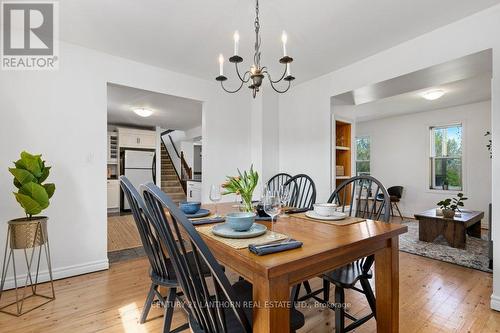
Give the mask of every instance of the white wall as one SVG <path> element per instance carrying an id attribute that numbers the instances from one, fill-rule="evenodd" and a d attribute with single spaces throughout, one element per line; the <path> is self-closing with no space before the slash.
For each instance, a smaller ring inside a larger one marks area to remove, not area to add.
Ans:
<path id="1" fill-rule="evenodd" d="M 279 166 L 282 170 L 288 169 L 293 172 L 302 171 L 309 173 L 316 182 L 318 189 L 318 200 L 326 200 L 331 190 L 329 184 L 330 170 L 330 97 L 352 90 L 455 59 L 487 49 L 493 49 L 492 114 L 492 142 L 500 142 L 500 39 L 497 34 L 500 29 L 500 4 L 486 10 L 401 44 L 321 77 L 296 86 L 280 97 Z M 494 291 L 491 306 L 500 311 L 500 205 L 495 203 L 500 202 L 500 153 L 496 155 L 494 147 L 492 183 L 493 223 L 494 255 Z"/>
<path id="2" fill-rule="evenodd" d="M 487 226 L 488 206 L 491 201 L 491 160 L 486 145 L 488 140 L 483 134 L 491 128 L 491 101 L 443 109 L 417 113 L 357 123 L 356 136 L 369 136 L 371 140 L 371 175 L 378 179 L 387 187 L 398 185 L 404 186 L 404 196 L 399 206 L 404 216 L 411 217 L 416 213 L 435 207 L 437 202 L 457 193 L 429 190 L 429 154 L 430 141 L 429 126 L 463 123 L 463 160 L 464 172 L 463 176 L 464 186 L 463 192 L 468 197 L 465 208 L 484 211 L 486 215 L 482 225 Z"/>
<path id="3" fill-rule="evenodd" d="M 204 151 L 203 178 L 207 184 L 222 182 L 226 174 L 232 174 L 237 167 L 243 168 L 250 164 L 249 143 L 250 133 L 245 124 L 249 121 L 251 97 L 247 94 L 229 94 L 222 92 L 216 82 L 207 81 L 170 71 L 142 64 L 66 43 L 60 43 L 60 70 L 52 72 L 0 72 L 0 167 L 0 222 L 24 215 L 11 193 L 14 188 L 7 168 L 23 149 L 36 153 L 42 153 L 48 164 L 53 166 L 50 180 L 56 183 L 57 189 L 50 208 L 43 212 L 50 217 L 49 229 L 54 272 L 56 278 L 107 268 L 106 163 L 107 104 L 106 89 L 107 82 L 203 101 L 203 127 Z M 0 244 L 5 244 L 6 223 L 0 223 Z M 203 190 L 203 200 L 208 202 L 208 192 Z M 13 284 L 10 278 L 8 286 Z"/>

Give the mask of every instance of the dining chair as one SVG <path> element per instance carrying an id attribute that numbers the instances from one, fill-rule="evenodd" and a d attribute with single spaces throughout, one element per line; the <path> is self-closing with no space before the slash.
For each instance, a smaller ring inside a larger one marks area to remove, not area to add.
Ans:
<path id="1" fill-rule="evenodd" d="M 292 177 L 285 182 L 283 186 L 288 186 L 290 189 L 291 197 L 289 205 L 296 208 L 303 208 L 312 209 L 314 204 L 316 200 L 316 189 L 315 184 L 311 177 L 307 175 L 303 174 L 299 174 Z"/>
<path id="2" fill-rule="evenodd" d="M 178 208 L 171 199 L 154 184 L 148 184 L 141 187 L 146 205 L 156 230 L 167 249 L 184 294 L 184 306 L 188 315 L 188 321 L 192 332 L 201 333 L 252 332 L 252 285 L 245 280 L 241 280 L 232 285 L 231 284 L 213 255 L 192 224 Z M 293 332 L 304 325 L 304 316 L 297 310 L 291 308 L 291 331 Z M 192 252 L 195 265 L 190 265 L 188 258 L 188 245 Z M 203 265 L 208 268 L 209 274 L 203 274 Z M 169 220 L 164 209 L 168 210 Z"/>
<path id="3" fill-rule="evenodd" d="M 152 304 L 156 297 L 165 309 L 163 328 L 163 332 L 179 332 L 188 328 L 187 323 L 171 331 L 170 331 L 174 308 L 173 304 L 183 294 L 178 292 L 179 284 L 176 277 L 174 268 L 170 260 L 162 249 L 161 241 L 146 212 L 146 208 L 143 199 L 135 188 L 126 176 L 121 176 L 120 181 L 121 187 L 128 200 L 141 240 L 144 249 L 150 264 L 150 272 L 151 284 L 140 319 L 142 325 L 146 320 Z M 160 286 L 168 288 L 168 296 L 164 297 L 158 289 Z"/>
<path id="4" fill-rule="evenodd" d="M 286 173 L 278 173 L 269 179 L 267 183 L 267 188 L 272 191 L 279 191 L 282 186 L 292 177 L 290 174 Z"/>
<path id="5" fill-rule="evenodd" d="M 297 293 L 295 298 L 302 301 L 312 297 L 324 304 L 335 311 L 335 333 L 342 333 L 350 331 L 358 327 L 376 315 L 376 300 L 369 281 L 373 276 L 371 269 L 374 262 L 374 254 L 360 259 L 320 276 L 323 280 L 323 288 L 307 294 L 299 298 Z M 339 204 L 339 210 L 350 216 L 386 222 L 390 220 L 390 199 L 386 189 L 378 180 L 371 176 L 361 175 L 349 179 L 340 184 L 334 191 L 327 202 Z M 354 317 L 345 311 L 345 289 L 352 289 L 365 295 L 372 313 L 358 319 Z M 335 303 L 331 305 L 329 301 L 330 295 L 330 284 L 335 285 Z M 375 199 L 379 194 L 383 194 L 383 201 L 379 202 Z M 345 317 L 353 322 L 345 327 Z M 322 300 L 316 295 L 323 294 Z M 361 288 L 356 286 L 359 281 Z"/>
<path id="6" fill-rule="evenodd" d="M 388 194 L 390 198 L 391 205 L 390 210 L 391 208 L 391 216 L 395 216 L 394 213 L 394 206 L 396 209 L 402 221 L 403 217 L 398 204 L 402 198 L 403 188 L 402 186 L 392 186 L 387 189 Z M 378 202 L 383 200 L 383 194 L 379 194 L 377 197 Z"/>

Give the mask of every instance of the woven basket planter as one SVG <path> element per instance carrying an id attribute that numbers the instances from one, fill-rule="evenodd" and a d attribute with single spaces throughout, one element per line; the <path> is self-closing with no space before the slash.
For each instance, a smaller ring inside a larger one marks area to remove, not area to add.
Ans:
<path id="1" fill-rule="evenodd" d="M 47 225 L 48 217 L 41 216 L 39 217 L 33 217 L 32 219 L 22 218 L 11 220 L 8 223 L 10 227 L 10 247 L 13 249 L 26 249 L 31 248 L 45 244 L 47 240 Z"/>

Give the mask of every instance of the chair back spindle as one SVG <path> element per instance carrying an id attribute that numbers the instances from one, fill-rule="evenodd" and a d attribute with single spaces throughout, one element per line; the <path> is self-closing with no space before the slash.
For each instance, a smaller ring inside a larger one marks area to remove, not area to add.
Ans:
<path id="1" fill-rule="evenodd" d="M 290 206 L 297 208 L 305 208 L 312 209 L 313 205 L 316 201 L 316 188 L 314 182 L 311 177 L 304 174 L 301 174 L 294 176 L 287 181 L 283 186 L 288 186 L 291 194 Z"/>

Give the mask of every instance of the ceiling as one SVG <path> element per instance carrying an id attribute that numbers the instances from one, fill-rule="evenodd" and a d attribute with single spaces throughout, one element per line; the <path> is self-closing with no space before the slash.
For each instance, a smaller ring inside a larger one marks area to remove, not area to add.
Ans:
<path id="1" fill-rule="evenodd" d="M 486 101 L 491 99 L 491 75 L 483 75 L 446 84 L 433 86 L 432 89 L 443 89 L 446 93 L 444 96 L 432 102 L 421 97 L 421 94 L 431 88 L 428 88 L 409 92 L 383 99 L 374 102 L 353 106 L 354 109 L 343 108 L 344 112 L 339 113 L 341 116 L 350 117 L 354 114 L 357 122 L 360 122 L 412 113 L 449 108 L 456 106 L 469 104 L 482 101 Z"/>
<path id="2" fill-rule="evenodd" d="M 222 52 L 227 58 L 232 52 L 232 35 L 234 30 L 240 30 L 240 55 L 246 59 L 245 63 L 249 68 L 254 40 L 253 24 L 254 18 L 254 0 L 219 0 L 215 1 L 191 0 L 65 0 L 60 2 L 61 23 L 60 34 L 62 40 L 133 60 L 212 80 L 218 74 L 217 57 Z M 348 0 L 314 0 L 300 1 L 280 0 L 260 0 L 262 45 L 262 64 L 269 67 L 272 75 L 282 74 L 278 60 L 281 56 L 280 36 L 283 29 L 288 33 L 288 54 L 296 59 L 292 65 L 292 73 L 301 81 L 313 78 L 342 67 L 499 3 L 500 0 Z M 234 79 L 233 72 L 226 63 L 226 75 Z"/>
<path id="3" fill-rule="evenodd" d="M 492 49 L 479 52 L 387 80 L 356 89 L 331 98 L 332 109 L 335 115 L 359 122 L 418 112 L 442 109 L 489 100 L 491 98 L 492 60 Z M 424 92 L 437 89 L 445 91 L 444 97 L 431 101 L 425 99 L 421 96 Z"/>
<path id="4" fill-rule="evenodd" d="M 152 127 L 159 126 L 166 129 L 188 130 L 202 125 L 202 102 L 193 100 L 144 90 L 113 84 L 108 84 L 107 89 L 108 102 L 107 100 L 108 120 L 109 124 L 134 126 L 137 127 Z M 136 108 L 146 108 L 153 111 L 153 115 L 145 118 L 137 115 L 132 111 Z"/>

